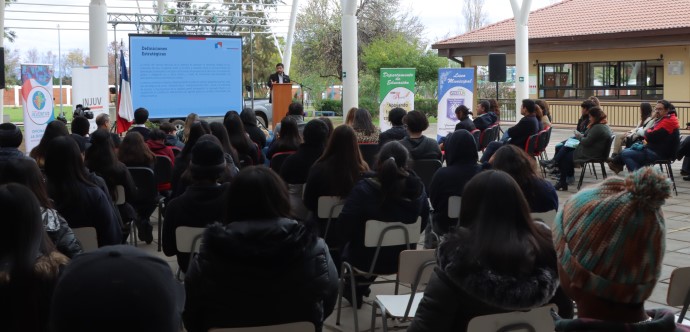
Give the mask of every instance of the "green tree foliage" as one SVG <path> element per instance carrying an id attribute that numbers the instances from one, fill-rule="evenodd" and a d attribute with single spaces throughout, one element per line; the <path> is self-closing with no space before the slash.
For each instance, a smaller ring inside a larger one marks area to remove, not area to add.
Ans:
<path id="1" fill-rule="evenodd" d="M 19 74 L 20 67 L 21 57 L 20 53 L 18 49 L 11 50 L 7 48 L 4 49 L 5 60 L 4 73 L 5 73 L 6 83 L 7 86 L 14 85 L 21 85 Z"/>
<path id="2" fill-rule="evenodd" d="M 13 41 L 17 38 L 17 34 L 16 31 L 10 30 L 8 28 L 4 28 L 4 38 L 8 40 L 10 42 L 15 42 Z M 5 7 L 9 6 L 12 3 L 17 1 L 15 0 L 5 0 Z"/>

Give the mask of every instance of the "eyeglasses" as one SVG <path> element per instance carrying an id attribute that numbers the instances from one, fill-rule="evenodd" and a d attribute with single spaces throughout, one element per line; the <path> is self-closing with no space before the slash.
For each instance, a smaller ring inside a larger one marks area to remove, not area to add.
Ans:
<path id="1" fill-rule="evenodd" d="M 655 110 L 658 111 L 662 111 L 666 109 L 662 107 L 661 107 L 656 107 Z"/>

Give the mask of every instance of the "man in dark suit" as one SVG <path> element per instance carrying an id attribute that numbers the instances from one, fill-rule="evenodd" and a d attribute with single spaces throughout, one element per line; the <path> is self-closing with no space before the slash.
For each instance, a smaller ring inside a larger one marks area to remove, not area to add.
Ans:
<path id="1" fill-rule="evenodd" d="M 273 84 L 276 83 L 290 83 L 290 79 L 288 75 L 284 73 L 284 66 L 281 62 L 276 65 L 276 73 L 270 75 L 267 84 L 270 89 L 271 89 L 271 93 L 269 96 L 269 102 L 273 103 L 272 102 L 272 92 Z"/>

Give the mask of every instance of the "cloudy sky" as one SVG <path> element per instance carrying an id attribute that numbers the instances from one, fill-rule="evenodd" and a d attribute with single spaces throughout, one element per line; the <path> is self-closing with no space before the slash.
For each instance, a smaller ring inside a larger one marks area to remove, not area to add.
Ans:
<path id="1" fill-rule="evenodd" d="M 14 29 L 19 36 L 14 43 L 5 43 L 6 48 L 19 49 L 22 54 L 35 47 L 40 53 L 50 50 L 57 54 L 59 45 L 63 52 L 73 49 L 82 49 L 88 53 L 89 46 L 88 37 L 88 8 L 89 0 L 19 0 L 6 8 L 5 26 Z M 462 32 L 462 0 L 400 0 L 403 8 L 411 11 L 420 18 L 426 27 L 425 38 L 431 42 L 448 36 L 456 35 Z M 153 4 L 157 1 L 147 0 L 106 0 L 109 13 L 153 13 Z M 513 16 L 509 0 L 485 0 L 485 9 L 490 24 Z M 126 40 L 128 33 L 135 32 L 135 25 L 118 25 L 116 37 L 113 33 L 112 25 L 108 25 L 108 40 Z M 278 22 L 275 30 L 278 35 L 286 35 L 291 0 L 286 0 L 286 5 L 278 7 L 281 16 L 286 20 Z M 548 5 L 555 0 L 532 0 L 532 11 Z M 58 25 L 60 25 L 60 43 L 58 43 Z M 200 0 L 204 2 L 214 2 L 214 0 Z M 307 2 L 302 0 L 302 4 Z"/>

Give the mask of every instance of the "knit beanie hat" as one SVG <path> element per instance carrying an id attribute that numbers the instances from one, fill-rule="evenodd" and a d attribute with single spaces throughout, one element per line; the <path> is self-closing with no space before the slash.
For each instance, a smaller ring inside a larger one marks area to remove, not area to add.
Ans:
<path id="1" fill-rule="evenodd" d="M 51 305 L 51 321 L 52 331 L 60 332 L 103 331 L 142 331 L 178 332 L 180 326 L 180 322 L 185 300 L 184 288 L 174 278 L 169 265 L 161 259 L 132 246 L 117 245 L 104 247 L 76 256 L 65 269 L 56 286 Z"/>
<path id="2" fill-rule="evenodd" d="M 21 130 L 15 125 L 11 123 L 2 123 L 0 126 L 0 147 L 9 147 L 16 148 L 20 146 L 22 142 L 23 136 Z"/>
<path id="3" fill-rule="evenodd" d="M 192 150 L 192 157 L 190 165 L 190 171 L 192 175 L 197 174 L 202 174 L 206 173 L 219 174 L 223 171 L 226 165 L 225 162 L 225 154 L 219 145 L 211 141 L 201 141 L 196 143 Z"/>
<path id="4" fill-rule="evenodd" d="M 659 277 L 665 248 L 665 224 L 662 213 L 661 207 L 670 195 L 670 181 L 661 173 L 651 167 L 644 167 L 624 178 L 608 178 L 599 185 L 585 189 L 571 196 L 556 217 L 553 232 L 558 261 L 574 286 L 598 297 L 617 303 L 632 304 L 643 303 L 650 295 Z"/>

